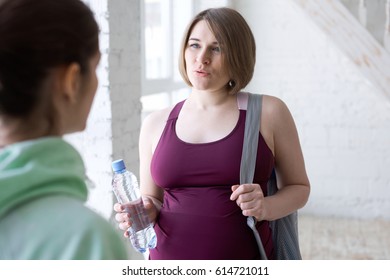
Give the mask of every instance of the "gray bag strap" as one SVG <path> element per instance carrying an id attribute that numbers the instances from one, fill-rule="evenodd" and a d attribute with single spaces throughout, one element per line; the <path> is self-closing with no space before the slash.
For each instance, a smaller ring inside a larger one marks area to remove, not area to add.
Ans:
<path id="1" fill-rule="evenodd" d="M 249 93 L 239 93 L 242 94 L 248 94 L 248 99 L 246 115 L 243 148 L 241 160 L 240 171 L 240 183 L 253 183 L 255 169 L 259 130 L 260 126 L 260 122 L 262 102 L 262 95 L 253 94 Z"/>
<path id="2" fill-rule="evenodd" d="M 244 95 L 248 99 L 240 104 L 245 103 L 247 108 L 243 146 L 240 170 L 240 184 L 253 183 L 257 152 L 262 104 L 262 95 L 246 93 L 239 93 Z M 298 260 L 302 259 L 299 246 L 298 227 L 298 218 L 297 211 L 294 212 L 284 217 L 274 221 L 269 222 L 272 232 L 272 237 L 275 249 L 275 255 L 276 259 L 285 260 Z M 252 229 L 259 249 L 261 258 L 266 260 L 267 258 L 260 236 L 255 226 L 256 222 L 255 217 L 247 217 L 247 225 Z M 274 169 L 268 182 L 267 187 L 268 196 L 275 194 L 278 190 L 276 179 L 275 171 Z"/>
<path id="3" fill-rule="evenodd" d="M 260 123 L 261 112 L 262 104 L 262 95 L 257 94 L 245 93 L 238 93 L 241 94 L 247 94 L 248 96 L 247 108 L 245 124 L 245 128 L 243 146 L 240 169 L 240 184 L 253 183 L 256 161 L 258 142 Z M 261 259 L 267 260 L 267 258 L 261 239 L 255 225 L 256 225 L 256 219 L 253 217 L 247 217 L 247 225 L 251 228 L 253 232 L 259 248 Z"/>

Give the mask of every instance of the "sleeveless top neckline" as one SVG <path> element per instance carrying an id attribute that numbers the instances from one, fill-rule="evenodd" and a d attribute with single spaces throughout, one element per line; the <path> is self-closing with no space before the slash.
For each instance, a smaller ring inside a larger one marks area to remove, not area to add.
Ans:
<path id="1" fill-rule="evenodd" d="M 180 102 L 179 102 L 173 109 L 170 114 L 168 120 L 175 120 L 175 126 L 173 127 L 174 131 L 174 135 L 176 136 L 177 140 L 182 142 L 183 144 L 188 145 L 212 145 L 217 144 L 222 141 L 223 141 L 228 138 L 233 134 L 234 134 L 240 123 L 243 114 L 239 114 L 239 117 L 235 126 L 234 127 L 228 134 L 221 138 L 213 141 L 208 142 L 194 143 L 188 142 L 184 140 L 183 140 L 177 135 L 176 126 L 176 122 L 180 112 L 184 104 L 185 100 L 184 100 Z"/>

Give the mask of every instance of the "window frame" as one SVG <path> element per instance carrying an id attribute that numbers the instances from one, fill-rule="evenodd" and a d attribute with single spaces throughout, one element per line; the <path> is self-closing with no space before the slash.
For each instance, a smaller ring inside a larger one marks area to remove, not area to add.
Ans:
<path id="1" fill-rule="evenodd" d="M 169 12 L 169 16 L 165 15 L 168 19 L 168 32 L 166 32 L 168 37 L 167 52 L 167 78 L 147 78 L 146 75 L 147 66 L 146 55 L 145 28 L 146 30 L 145 17 L 145 0 L 141 0 L 141 55 L 142 59 L 141 64 L 142 96 L 146 96 L 150 95 L 164 92 L 172 94 L 175 91 L 177 91 L 187 87 L 183 80 L 175 80 L 175 74 L 174 70 L 178 68 L 178 64 L 175 65 L 174 61 L 178 62 L 178 58 L 174 51 L 175 51 L 173 34 L 174 30 L 174 24 L 172 19 L 174 12 L 173 8 L 174 0 L 160 0 L 166 2 L 167 6 L 165 9 Z M 190 14 L 193 15 L 195 10 L 194 0 L 188 0 L 188 5 L 190 9 Z"/>
<path id="2" fill-rule="evenodd" d="M 211 4 L 210 1 L 198 0 L 159 0 L 166 3 L 166 10 L 170 15 L 165 15 L 168 19 L 168 35 L 169 45 L 166 47 L 168 56 L 167 61 L 167 78 L 152 78 L 150 79 L 146 77 L 146 69 L 147 71 L 145 32 L 146 28 L 145 19 L 145 0 L 140 0 L 141 16 L 141 86 L 141 103 L 144 96 L 145 97 L 152 97 L 152 95 L 167 95 L 167 102 L 164 104 L 153 104 L 149 106 L 143 105 L 143 115 L 155 110 L 160 106 L 162 110 L 166 105 L 170 106 L 182 99 L 190 93 L 190 87 L 181 79 L 178 68 L 178 57 L 179 53 L 176 54 L 175 51 L 180 51 L 181 38 L 183 34 L 175 34 L 181 37 L 177 38 L 174 38 L 175 26 L 174 25 L 174 17 L 179 18 L 175 13 L 174 5 L 187 5 L 186 12 L 188 13 L 188 17 L 183 24 L 182 13 L 179 22 L 180 26 L 183 25 L 183 30 L 195 14 L 201 10 L 211 7 L 230 6 L 230 0 L 213 0 Z M 175 42 L 176 39 L 180 42 Z"/>

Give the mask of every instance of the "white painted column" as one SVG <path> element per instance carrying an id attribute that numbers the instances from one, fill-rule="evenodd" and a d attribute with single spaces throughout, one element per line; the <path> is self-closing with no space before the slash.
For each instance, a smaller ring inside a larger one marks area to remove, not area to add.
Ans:
<path id="1" fill-rule="evenodd" d="M 387 0 L 385 10 L 386 16 L 386 20 L 384 28 L 384 46 L 386 50 L 390 53 L 390 0 Z"/>
<path id="2" fill-rule="evenodd" d="M 130 170 L 138 176 L 139 170 L 138 141 L 141 116 L 141 105 L 140 101 L 141 91 L 141 66 L 140 33 L 141 29 L 140 10 L 140 0 L 117 0 L 113 1 L 103 0 L 84 0 L 94 13 L 100 29 L 99 45 L 102 55 L 98 70 L 99 85 L 86 128 L 84 132 L 68 135 L 64 137 L 77 148 L 83 157 L 86 167 L 88 176 L 94 184 L 90 187 L 87 205 L 107 219 L 112 221 L 113 227 L 118 226 L 113 220 L 113 204 L 115 200 L 111 187 L 112 172 L 111 163 L 114 159 L 123 158 Z M 131 259 L 143 259 L 142 255 L 134 251 L 129 242 L 128 246 Z"/>

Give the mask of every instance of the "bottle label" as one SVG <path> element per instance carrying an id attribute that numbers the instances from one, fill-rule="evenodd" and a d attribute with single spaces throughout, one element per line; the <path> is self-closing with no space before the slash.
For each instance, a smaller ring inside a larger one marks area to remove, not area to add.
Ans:
<path id="1" fill-rule="evenodd" d="M 144 229 L 149 226 L 150 222 L 149 216 L 148 215 L 145 210 L 143 202 L 141 198 L 138 199 L 130 202 L 125 205 L 125 211 L 130 214 L 130 218 L 132 225 L 131 227 L 134 232 L 137 232 Z"/>

